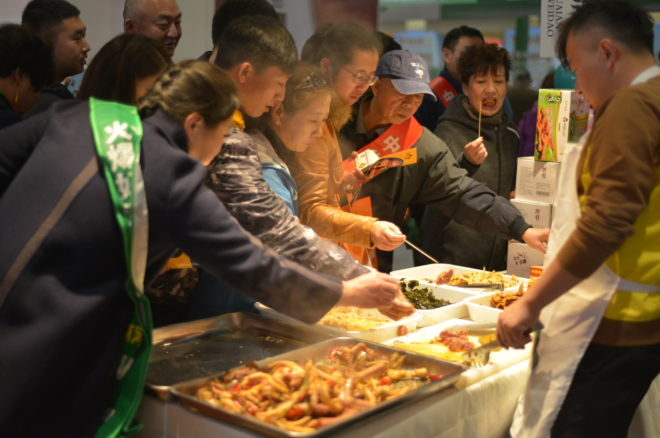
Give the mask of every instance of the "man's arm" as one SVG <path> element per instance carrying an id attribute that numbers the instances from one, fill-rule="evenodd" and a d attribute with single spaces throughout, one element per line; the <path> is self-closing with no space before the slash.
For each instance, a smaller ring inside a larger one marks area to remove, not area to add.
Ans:
<path id="1" fill-rule="evenodd" d="M 253 140 L 246 134 L 235 130 L 226 140 L 221 152 L 209 167 L 209 176 L 206 183 L 222 202 L 230 213 L 244 229 L 257 237 L 265 245 L 273 249 L 278 253 L 315 271 L 336 276 L 343 279 L 351 279 L 368 272 L 366 268 L 358 264 L 349 253 L 330 242 L 322 240 L 314 231 L 300 223 L 297 217 L 293 216 L 282 199 L 271 189 L 263 178 L 262 169 Z"/>
<path id="2" fill-rule="evenodd" d="M 416 202 L 422 202 L 433 208 L 437 209 L 457 223 L 469 226 L 482 233 L 496 236 L 505 239 L 512 239 L 526 242 L 536 249 L 545 251 L 539 241 L 547 239 L 547 231 L 530 230 L 531 226 L 525 222 L 520 212 L 506 199 L 497 195 L 484 184 L 476 182 L 467 176 L 466 170 L 460 168 L 446 144 L 434 136 L 435 141 L 432 145 L 428 144 L 424 146 L 426 150 L 432 150 L 430 163 L 422 163 L 421 171 L 425 172 L 424 181 Z"/>

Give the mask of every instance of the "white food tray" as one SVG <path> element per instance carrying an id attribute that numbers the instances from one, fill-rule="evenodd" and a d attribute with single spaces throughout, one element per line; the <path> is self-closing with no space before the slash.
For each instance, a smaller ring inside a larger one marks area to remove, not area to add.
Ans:
<path id="1" fill-rule="evenodd" d="M 414 332 L 422 316 L 416 313 L 398 321 L 394 321 L 383 315 L 376 309 L 360 309 L 362 313 L 367 316 L 389 322 L 388 323 L 372 329 L 361 331 L 350 331 L 318 324 L 308 325 L 276 311 L 260 303 L 256 303 L 256 307 L 262 316 L 295 325 L 302 325 L 318 331 L 324 332 L 337 337 L 343 337 L 348 336 L 364 340 L 380 343 L 398 336 L 399 327 L 403 326 L 407 329 L 407 333 Z"/>
<path id="2" fill-rule="evenodd" d="M 463 288 L 447 285 L 437 285 L 432 281 L 421 280 L 424 278 L 435 278 L 442 272 L 452 269 L 455 275 L 462 274 L 468 272 L 481 272 L 482 270 L 464 267 L 448 264 L 432 264 L 411 268 L 391 272 L 390 275 L 398 279 L 402 278 L 418 280 L 421 285 L 432 285 L 437 287 L 466 292 L 472 295 L 479 295 L 485 293 L 492 293 L 492 290 L 484 290 L 477 288 Z M 528 283 L 528 279 L 517 277 L 518 285 L 505 289 L 506 293 L 516 291 L 520 283 Z M 504 274 L 503 278 L 508 280 L 512 277 Z"/>
<path id="3" fill-rule="evenodd" d="M 421 320 L 417 323 L 417 328 L 422 328 L 446 321 L 451 319 L 468 317 L 468 310 L 463 300 L 467 298 L 475 296 L 475 294 L 467 291 L 444 288 L 439 286 L 434 286 L 420 283 L 416 288 L 429 289 L 436 298 L 449 301 L 453 304 L 435 309 L 423 310 L 417 310 L 422 316 Z"/>
<path id="4" fill-rule="evenodd" d="M 531 352 L 531 347 L 532 343 L 528 343 L 523 350 L 519 350 L 509 349 L 492 352 L 490 356 L 489 364 L 481 368 L 471 368 L 464 372 L 459 379 L 456 385 L 457 388 L 464 388 L 480 381 L 490 376 L 525 360 L 529 359 Z M 464 325 L 467 327 L 473 322 L 460 319 L 454 319 L 435 326 L 425 328 L 409 334 L 405 336 L 395 338 L 383 343 L 384 345 L 393 346 L 395 342 L 410 343 L 427 343 L 439 335 L 440 332 L 446 328 L 458 325 Z M 477 332 L 482 334 L 486 332 Z"/>
<path id="5" fill-rule="evenodd" d="M 490 306 L 490 301 L 492 294 L 487 295 L 481 295 L 467 298 L 463 301 L 467 306 L 470 319 L 476 322 L 496 322 L 502 310 Z"/>

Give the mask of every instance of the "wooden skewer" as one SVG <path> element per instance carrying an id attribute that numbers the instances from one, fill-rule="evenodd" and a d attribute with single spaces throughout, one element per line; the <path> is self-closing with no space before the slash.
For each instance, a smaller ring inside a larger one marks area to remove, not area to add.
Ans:
<path id="1" fill-rule="evenodd" d="M 480 138 L 481 119 L 482 113 L 482 100 L 480 100 L 479 118 L 478 131 L 478 138 Z"/>

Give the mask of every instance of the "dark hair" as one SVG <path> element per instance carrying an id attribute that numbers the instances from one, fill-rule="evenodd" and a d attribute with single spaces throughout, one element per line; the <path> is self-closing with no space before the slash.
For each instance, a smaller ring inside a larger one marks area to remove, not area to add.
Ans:
<path id="1" fill-rule="evenodd" d="M 381 43 L 382 48 L 382 52 L 381 57 L 383 53 L 384 54 L 393 50 L 402 50 L 402 46 L 397 42 L 390 36 L 382 32 L 378 31 L 374 31 L 375 36 L 378 38 Z"/>
<path id="2" fill-rule="evenodd" d="M 295 68 L 297 61 L 297 50 L 293 38 L 286 28 L 274 18 L 265 16 L 243 16 L 232 21 L 223 33 L 218 43 L 219 48 L 215 63 L 220 67 L 227 70 L 242 62 L 250 62 L 260 72 L 271 66 L 277 66 L 285 73 L 290 74 Z"/>
<path id="3" fill-rule="evenodd" d="M 214 14 L 212 22 L 212 36 L 213 46 L 217 45 L 224 31 L 230 22 L 237 18 L 248 15 L 251 16 L 267 16 L 280 20 L 279 16 L 272 5 L 267 0 L 224 0 Z"/>
<path id="4" fill-rule="evenodd" d="M 201 115 L 207 127 L 214 128 L 221 122 L 229 118 L 239 106 L 240 102 L 238 98 L 236 86 L 226 72 L 216 66 L 204 61 L 192 60 L 186 60 L 172 67 L 161 76 L 150 91 L 143 98 L 138 105 L 141 117 L 147 117 L 160 108 L 169 116 L 182 124 L 186 117 L 195 112 Z"/>
<path id="5" fill-rule="evenodd" d="M 526 70 L 524 70 L 522 71 L 516 75 L 515 80 L 518 82 L 527 82 L 532 80 L 530 73 Z"/>
<path id="6" fill-rule="evenodd" d="M 46 86 L 54 82 L 55 78 L 55 68 L 51 45 L 36 34 L 18 25 L 12 24 L 0 26 L 0 78 L 8 78 L 17 68 L 29 78 L 34 92 L 39 92 Z"/>
<path id="7" fill-rule="evenodd" d="M 554 76 L 555 72 L 553 71 L 552 71 L 545 76 L 541 84 L 540 88 L 545 89 L 550 89 L 554 88 Z"/>
<path id="8" fill-rule="evenodd" d="M 301 59 L 314 65 L 319 65 L 322 59 L 327 58 L 333 67 L 334 75 L 338 74 L 341 66 L 351 64 L 356 51 L 375 52 L 380 56 L 382 52 L 382 46 L 378 37 L 371 31 L 351 21 L 347 21 L 340 24 L 331 24 L 323 26 L 317 30 L 313 36 L 308 39 L 303 48 Z"/>
<path id="9" fill-rule="evenodd" d="M 453 53 L 461 37 L 475 37 L 480 38 L 483 43 L 484 41 L 483 35 L 480 30 L 463 25 L 448 32 L 443 41 L 442 48 L 447 48 Z"/>
<path id="10" fill-rule="evenodd" d="M 33 0 L 28 3 L 23 11 L 22 18 L 22 25 L 32 31 L 36 33 L 49 42 L 54 43 L 54 39 L 56 35 L 57 29 L 62 23 L 66 19 L 79 16 L 80 12 L 78 8 L 65 0 Z"/>
<path id="11" fill-rule="evenodd" d="M 93 97 L 100 99 L 133 105 L 137 104 L 135 96 L 135 81 L 159 73 L 172 64 L 161 43 L 142 35 L 129 33 L 117 36 L 103 46 L 91 62 L 83 79 L 78 97 L 80 99 L 86 99 Z"/>
<path id="12" fill-rule="evenodd" d="M 570 33 L 576 34 L 581 31 L 596 28 L 602 29 L 615 41 L 623 45 L 635 53 L 639 53 L 649 50 L 653 57 L 654 24 L 649 14 L 640 7 L 624 0 L 584 0 L 581 6 L 577 7 L 571 15 L 562 21 L 558 27 L 558 35 L 555 48 L 559 58 L 564 66 L 568 67 L 566 48 L 567 39 Z"/>
<path id="13" fill-rule="evenodd" d="M 331 97 L 331 101 L 329 119 L 337 132 L 347 123 L 350 118 L 352 110 L 351 106 L 345 104 L 327 80 L 323 88 L 308 87 L 306 88 L 298 88 L 300 84 L 304 82 L 313 75 L 323 78 L 320 68 L 305 61 L 299 61 L 295 70 L 286 85 L 285 97 L 282 103 L 286 112 L 292 114 L 301 109 L 307 108 L 317 96 L 322 93 L 326 93 Z"/>
<path id="14" fill-rule="evenodd" d="M 482 45 L 469 46 L 462 54 L 458 60 L 457 70 L 460 75 L 463 84 L 468 84 L 471 77 L 475 75 L 484 75 L 489 72 L 495 75 L 500 67 L 504 67 L 506 80 L 508 81 L 512 63 L 507 50 L 499 47 L 495 44 L 480 44 Z"/>

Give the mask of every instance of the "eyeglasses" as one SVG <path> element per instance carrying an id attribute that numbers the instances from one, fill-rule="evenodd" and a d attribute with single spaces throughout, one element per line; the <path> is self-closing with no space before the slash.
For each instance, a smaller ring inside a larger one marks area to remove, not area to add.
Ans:
<path id="1" fill-rule="evenodd" d="M 379 79 L 378 76 L 369 76 L 365 74 L 361 73 L 354 73 L 342 66 L 341 68 L 352 74 L 354 77 L 354 83 L 359 85 L 364 83 L 366 82 L 368 86 L 372 86 Z"/>
<path id="2" fill-rule="evenodd" d="M 295 88 L 296 90 L 301 89 L 313 88 L 318 89 L 323 89 L 327 84 L 326 80 L 322 76 L 315 73 L 312 73 L 311 75 L 297 86 Z"/>

